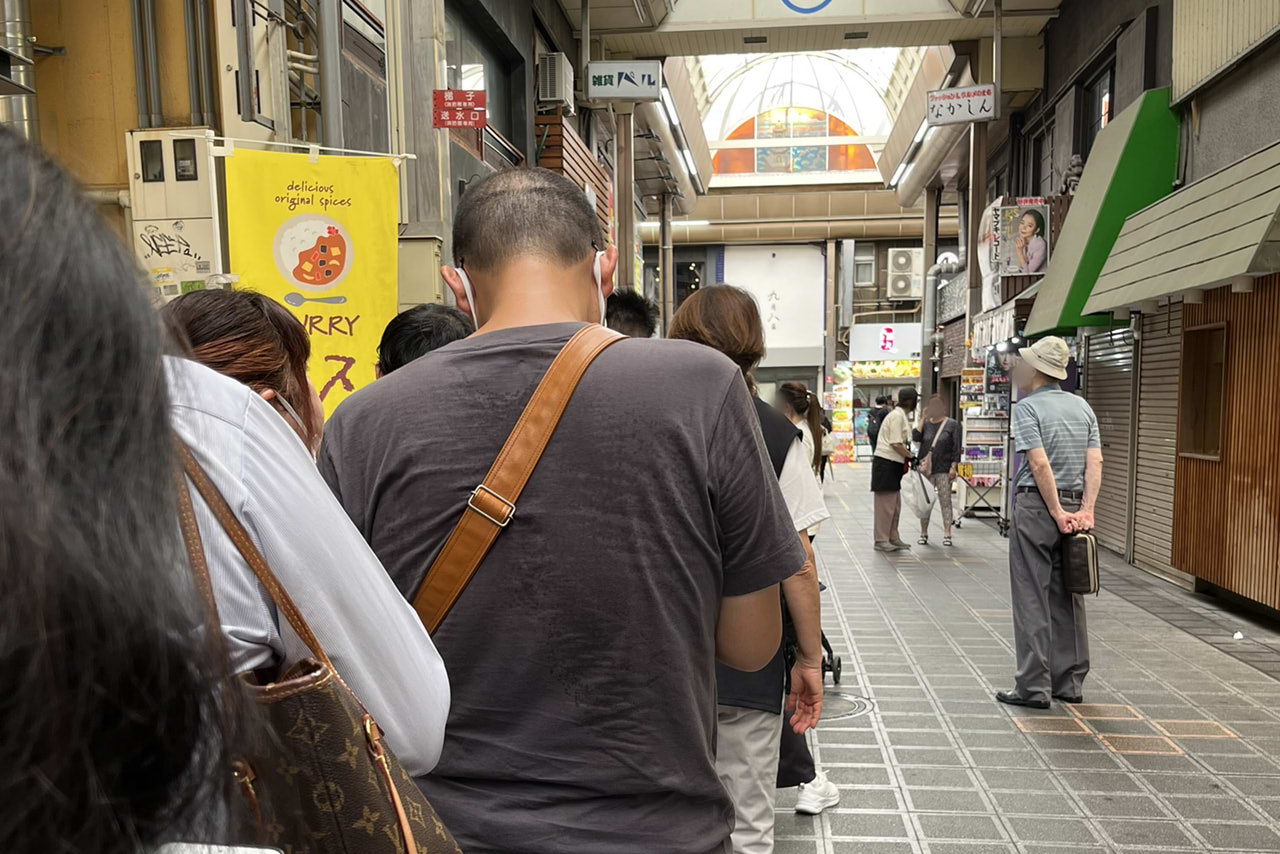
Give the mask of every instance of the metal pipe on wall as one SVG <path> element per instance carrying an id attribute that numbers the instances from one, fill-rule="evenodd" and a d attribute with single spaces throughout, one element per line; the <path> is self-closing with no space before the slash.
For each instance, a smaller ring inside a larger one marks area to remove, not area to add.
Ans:
<path id="1" fill-rule="evenodd" d="M 941 275 L 955 276 L 966 272 L 968 256 L 968 241 L 966 200 L 962 197 L 958 206 L 958 259 L 955 263 L 934 264 L 929 267 L 926 273 L 922 306 L 922 329 L 921 374 L 922 380 L 927 377 L 924 388 L 926 394 L 937 393 L 933 361 L 935 349 L 932 337 L 937 324 L 938 280 Z M 940 208 L 942 189 L 936 189 L 929 194 L 935 198 L 933 206 L 935 211 Z M 936 246 L 936 225 L 934 241 Z"/>
<path id="2" fill-rule="evenodd" d="M 146 72 L 149 127 L 163 127 L 163 122 L 159 74 L 158 51 L 158 43 L 155 20 L 154 0 L 141 0 L 143 15 L 143 35 L 147 67 Z"/>
<path id="3" fill-rule="evenodd" d="M 993 32 L 993 79 L 995 91 L 994 120 L 998 121 L 1001 117 L 1002 97 L 1002 68 L 1003 0 L 994 0 L 993 15 L 994 19 Z"/>
<path id="4" fill-rule="evenodd" d="M 619 254 L 615 287 L 624 290 L 634 290 L 635 264 L 635 250 L 634 147 L 634 128 L 632 112 L 619 110 L 615 116 L 616 168 L 616 184 L 614 189 L 617 242 Z"/>
<path id="5" fill-rule="evenodd" d="M 0 0 L 0 45 L 28 60 L 34 61 L 34 45 L 32 40 L 30 11 L 28 0 Z M 0 125 L 10 126 L 20 135 L 33 142 L 39 142 L 38 120 L 35 95 L 0 96 Z M 35 90 L 34 65 L 15 63 L 10 71 L 13 81 L 30 89 Z"/>
<path id="6" fill-rule="evenodd" d="M 674 310 L 675 293 L 672 230 L 672 195 L 664 192 L 661 202 L 659 264 L 660 284 L 660 303 L 663 336 L 668 333 Z"/>
<path id="7" fill-rule="evenodd" d="M 195 0 L 183 0 L 184 29 L 186 52 L 190 123 L 194 126 L 199 125 L 204 118 L 200 101 L 199 70 L 199 52 L 196 39 Z"/>
<path id="8" fill-rule="evenodd" d="M 144 15 L 142 6 L 145 0 L 131 0 L 131 15 L 135 88 L 135 93 L 137 104 L 137 128 L 142 129 L 151 127 L 149 115 L 149 93 L 147 83 L 145 52 L 145 41 L 143 21 Z"/>
<path id="9" fill-rule="evenodd" d="M 322 141 L 324 145 L 339 148 L 343 147 L 341 68 L 341 0 L 318 0 L 319 33 L 318 48 L 320 64 L 319 84 L 320 88 Z"/>
<path id="10" fill-rule="evenodd" d="M 201 124 L 208 127 L 214 127 L 216 122 L 212 84 L 213 71 L 209 35 L 209 0 L 194 0 L 196 15 L 196 38 L 199 61 L 198 65 L 199 79 L 199 96 L 201 108 Z"/>

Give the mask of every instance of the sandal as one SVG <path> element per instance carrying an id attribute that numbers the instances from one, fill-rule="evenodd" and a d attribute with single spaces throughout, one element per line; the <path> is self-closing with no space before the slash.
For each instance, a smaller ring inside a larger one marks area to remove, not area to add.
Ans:
<path id="1" fill-rule="evenodd" d="M 917 545 L 928 545 L 928 535 L 921 535 L 917 541 Z"/>
<path id="2" fill-rule="evenodd" d="M 943 545 L 947 547 L 953 546 L 952 538 L 950 536 L 946 536 L 943 540 Z"/>

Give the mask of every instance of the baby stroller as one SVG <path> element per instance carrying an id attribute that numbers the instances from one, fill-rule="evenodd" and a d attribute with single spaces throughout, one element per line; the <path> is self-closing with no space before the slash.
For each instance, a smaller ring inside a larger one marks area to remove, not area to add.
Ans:
<path id="1" fill-rule="evenodd" d="M 829 672 L 832 677 L 833 684 L 840 685 L 842 668 L 841 658 L 834 653 L 825 632 L 821 633 L 821 641 L 824 652 L 822 663 L 822 670 L 824 679 Z"/>

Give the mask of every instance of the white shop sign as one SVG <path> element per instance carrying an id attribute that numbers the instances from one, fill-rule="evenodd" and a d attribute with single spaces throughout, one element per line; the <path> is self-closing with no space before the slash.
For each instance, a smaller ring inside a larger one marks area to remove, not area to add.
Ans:
<path id="1" fill-rule="evenodd" d="M 922 338 L 922 328 L 920 323 L 860 323 L 853 326 L 849 332 L 848 352 L 850 361 L 876 361 L 920 359 Z"/>
<path id="2" fill-rule="evenodd" d="M 586 96 L 589 101 L 613 101 L 636 102 L 656 101 L 660 98 L 662 85 L 661 62 L 657 60 L 637 60 L 633 61 L 594 61 L 588 63 L 586 78 Z"/>
<path id="3" fill-rule="evenodd" d="M 974 86 L 930 91 L 927 94 L 927 104 L 926 117 L 929 125 L 959 124 L 980 121 L 990 121 L 994 119 L 997 93 L 993 84 L 983 84 Z"/>

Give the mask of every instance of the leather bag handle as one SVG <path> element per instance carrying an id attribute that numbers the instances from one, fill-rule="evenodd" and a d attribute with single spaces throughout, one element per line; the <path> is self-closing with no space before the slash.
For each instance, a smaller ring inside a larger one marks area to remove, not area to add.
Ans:
<path id="1" fill-rule="evenodd" d="M 435 633 L 476 571 L 499 534 L 515 516 L 518 498 L 542 455 L 586 369 L 602 351 L 625 337 L 602 326 L 591 324 L 578 331 L 556 356 L 534 392 L 482 483 L 470 494 L 461 516 L 429 570 L 413 601 L 413 606 L 429 633 Z"/>
<path id="2" fill-rule="evenodd" d="M 307 622 L 280 583 L 217 487 L 200 465 L 187 445 L 175 437 L 178 451 L 187 478 L 193 484 L 281 614 L 285 617 L 294 632 L 314 656 L 336 674 L 336 670 Z M 218 628 L 216 603 L 187 485 L 179 477 L 178 491 L 180 515 L 184 540 L 201 595 L 215 620 L 214 628 Z"/>

